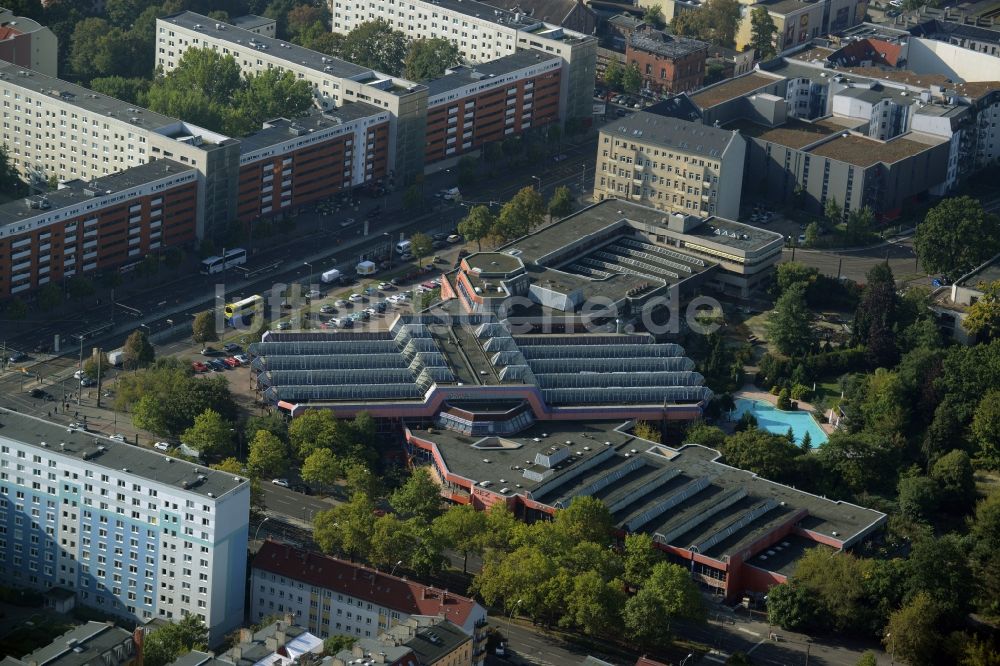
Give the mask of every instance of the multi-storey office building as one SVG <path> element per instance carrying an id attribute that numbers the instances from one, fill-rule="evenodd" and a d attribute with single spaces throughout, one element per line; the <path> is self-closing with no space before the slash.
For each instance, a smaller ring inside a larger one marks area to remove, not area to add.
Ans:
<path id="1" fill-rule="evenodd" d="M 240 141 L 241 150 L 237 200 L 237 219 L 246 223 L 260 217 L 272 215 L 315 200 L 326 198 L 343 190 L 386 177 L 388 169 L 389 112 L 364 103 L 349 103 L 326 114 L 317 113 L 306 117 L 291 120 L 282 118 L 266 122 L 262 130 Z"/>
<path id="2" fill-rule="evenodd" d="M 294 622 L 317 636 L 348 635 L 360 638 L 372 638 L 413 616 L 441 617 L 454 623 L 468 635 L 485 637 L 486 609 L 473 600 L 441 589 L 431 587 L 336 558 L 267 540 L 253 559 L 250 589 L 252 621 L 276 614 L 289 614 Z"/>
<path id="3" fill-rule="evenodd" d="M 444 77 L 427 82 L 429 92 L 428 105 L 426 159 L 428 163 L 450 158 L 532 128 L 537 128 L 558 122 L 563 64 L 560 57 L 531 50 L 523 50 L 487 63 L 453 68 Z"/>
<path id="4" fill-rule="evenodd" d="M 598 143 L 597 168 L 594 196 L 599 200 L 610 198 L 630 199 L 660 209 L 703 217 L 717 216 L 736 220 L 739 215 L 746 141 L 739 133 L 676 118 L 660 116 L 649 112 L 639 112 L 630 117 L 613 121 L 601 129 Z"/>
<path id="5" fill-rule="evenodd" d="M 61 587 L 76 593 L 79 603 L 137 621 L 196 614 L 207 625 L 211 645 L 242 622 L 250 491 L 247 480 L 65 426 L 4 409 L 0 411 L 0 579 L 5 585 L 43 589 Z"/>
<path id="6" fill-rule="evenodd" d="M 34 196 L 0 205 L 0 300 L 49 283 L 56 283 L 74 276 L 112 268 L 124 268 L 134 264 L 150 253 L 192 242 L 196 239 L 198 170 L 166 158 L 88 181 L 74 180 L 45 195 Z"/>
<path id="7" fill-rule="evenodd" d="M 558 55 L 566 63 L 561 85 L 559 116 L 564 120 L 572 118 L 590 120 L 592 112 L 592 92 L 596 66 L 597 41 L 594 37 L 568 30 L 523 13 L 504 10 L 472 0 L 330 0 L 333 32 L 346 33 L 362 23 L 381 18 L 412 38 L 443 38 L 452 42 L 468 62 L 482 64 L 527 48 Z"/>
<path id="8" fill-rule="evenodd" d="M 375 71 L 286 42 L 257 34 L 186 10 L 157 20 L 156 65 L 167 73 L 176 67 L 185 51 L 192 48 L 209 48 L 233 57 L 246 74 L 274 69 L 291 72 L 312 86 L 317 107 L 324 111 L 332 110 L 349 102 L 364 102 L 389 112 L 389 137 L 388 170 L 403 181 L 423 171 L 424 138 L 427 109 L 427 88 L 422 85 Z"/>

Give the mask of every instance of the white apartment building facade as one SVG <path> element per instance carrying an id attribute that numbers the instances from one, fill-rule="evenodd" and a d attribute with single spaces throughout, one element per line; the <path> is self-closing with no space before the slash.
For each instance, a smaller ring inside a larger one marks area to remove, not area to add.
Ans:
<path id="1" fill-rule="evenodd" d="M 389 170 L 405 180 L 406 176 L 423 172 L 423 141 L 427 110 L 427 90 L 425 86 L 375 71 L 280 40 L 256 34 L 193 12 L 186 11 L 157 19 L 156 65 L 167 72 L 175 68 L 184 52 L 192 48 L 210 48 L 224 55 L 232 55 L 244 73 L 257 73 L 273 69 L 292 72 L 297 78 L 308 82 L 312 87 L 316 106 L 325 111 L 335 109 L 348 102 L 363 102 L 388 111 L 390 116 Z"/>
<path id="2" fill-rule="evenodd" d="M 5 585 L 43 590 L 58 586 L 74 592 L 79 603 L 138 622 L 160 618 L 169 620 L 190 614 L 198 615 L 209 629 L 209 642 L 214 645 L 242 622 L 250 488 L 246 479 L 208 469 L 133 446 L 7 410 L 0 410 L 3 431 L 0 435 L 0 579 Z"/>
<path id="3" fill-rule="evenodd" d="M 481 633 L 486 625 L 486 610 L 474 600 L 332 557 L 267 540 L 252 561 L 251 569 L 251 621 L 256 621 L 274 614 L 291 614 L 294 623 L 323 638 L 333 635 L 349 635 L 358 638 L 374 638 L 412 616 L 442 617 L 462 628 L 469 636 Z"/>
<path id="4" fill-rule="evenodd" d="M 471 63 L 484 63 L 528 48 L 559 55 L 565 61 L 566 73 L 562 82 L 560 116 L 564 121 L 571 118 L 590 118 L 592 111 L 592 91 L 596 69 L 597 41 L 594 37 L 549 24 L 525 14 L 505 10 L 471 0 L 330 0 L 333 32 L 345 34 L 365 22 L 382 19 L 413 39 L 444 38 L 455 44 L 464 59 Z"/>

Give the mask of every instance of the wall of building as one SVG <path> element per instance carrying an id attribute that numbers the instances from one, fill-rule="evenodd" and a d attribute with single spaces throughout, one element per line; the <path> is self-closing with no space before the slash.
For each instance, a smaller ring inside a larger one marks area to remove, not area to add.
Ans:
<path id="1" fill-rule="evenodd" d="M 425 160 L 429 163 L 477 150 L 486 143 L 501 141 L 508 136 L 519 134 L 530 128 L 542 127 L 558 121 L 561 78 L 561 61 L 553 60 L 548 67 L 541 67 L 542 72 L 528 78 L 518 78 L 516 72 L 511 82 L 484 80 L 480 87 L 474 84 L 452 94 L 437 96 L 428 112 L 426 135 Z"/>
<path id="2" fill-rule="evenodd" d="M 57 210 L 39 210 L 36 217 L 0 229 L 0 299 L 20 294 L 51 282 L 56 284 L 76 275 L 116 268 L 139 261 L 148 254 L 193 242 L 196 238 L 197 216 L 197 172 L 188 171 L 168 178 Z"/>
<path id="3" fill-rule="evenodd" d="M 389 134 L 388 114 L 331 128 L 317 133 L 311 133 L 277 146 L 241 156 L 236 217 L 246 224 L 261 217 L 270 217 L 302 205 L 325 198 L 358 185 L 384 178 L 387 173 Z"/>
<path id="4" fill-rule="evenodd" d="M 669 149 L 656 145 L 637 143 L 635 138 L 626 139 L 613 133 L 601 132 L 599 137 L 594 195 L 596 199 L 619 198 L 630 199 L 661 210 L 697 215 L 704 218 L 714 215 L 738 219 L 743 175 L 743 162 L 745 155 L 745 141 L 736 134 L 720 158 L 713 159 L 675 147 Z M 725 207 L 727 213 L 723 214 L 719 206 Z"/>
<path id="5" fill-rule="evenodd" d="M 59 479 L 35 489 L 4 471 L 0 485 L 0 577 L 5 584 L 44 589 L 57 585 L 76 592 L 79 603 L 142 623 L 155 618 L 179 618 L 183 612 L 200 615 L 209 627 L 209 643 L 214 645 L 242 621 L 244 589 L 239 560 L 245 561 L 246 536 L 249 512 L 249 487 L 246 483 L 220 498 L 211 498 L 123 471 L 111 474 L 111 469 L 53 451 L 47 451 L 0 436 L 0 451 L 4 461 L 21 459 L 45 468 Z"/>
<path id="6" fill-rule="evenodd" d="M 643 88 L 658 92 L 678 93 L 694 90 L 703 86 L 707 48 L 690 53 L 676 59 L 665 57 L 659 54 L 636 48 L 629 44 L 626 48 L 626 62 L 637 64 L 643 81 Z"/>
<path id="7" fill-rule="evenodd" d="M 716 197 L 714 214 L 720 217 L 739 221 L 743 180 L 742 176 L 746 160 L 747 142 L 741 135 L 734 134 L 733 140 L 727 145 L 722 154 L 717 174 L 713 174 L 713 179 L 717 177 L 719 181 L 715 185 Z"/>
<path id="8" fill-rule="evenodd" d="M 58 39 L 50 29 L 29 18 L 16 16 L 10 10 L 0 8 L 0 25 L 10 33 L 8 37 L 0 42 L 0 59 L 34 70 L 51 77 L 57 77 L 58 57 Z"/>
<path id="9" fill-rule="evenodd" d="M 940 74 L 952 80 L 968 82 L 994 81 L 1000 78 L 1000 57 L 993 54 L 980 52 L 957 45 L 930 39 L 911 37 L 909 41 L 907 68 L 915 72 Z"/>
<path id="10" fill-rule="evenodd" d="M 363 82 L 306 66 L 288 59 L 283 49 L 258 50 L 246 45 L 245 50 L 228 41 L 232 35 L 246 32 L 230 26 L 221 31 L 214 29 L 214 22 L 206 18 L 204 28 L 196 30 L 162 19 L 157 19 L 157 66 L 169 71 L 175 68 L 181 56 L 187 49 L 208 47 L 232 54 L 244 73 L 257 73 L 274 68 L 291 71 L 312 85 L 317 107 L 324 110 L 334 109 L 349 101 L 362 101 L 387 110 L 390 114 L 389 171 L 404 183 L 422 172 L 424 155 L 423 144 L 426 115 L 427 91 L 425 86 L 375 73 Z"/>

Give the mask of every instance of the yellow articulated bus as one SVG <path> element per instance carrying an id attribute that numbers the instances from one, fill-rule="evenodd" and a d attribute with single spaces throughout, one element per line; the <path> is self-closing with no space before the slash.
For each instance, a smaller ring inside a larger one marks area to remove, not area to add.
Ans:
<path id="1" fill-rule="evenodd" d="M 244 299 L 225 305 L 225 320 L 228 325 L 235 327 L 243 324 L 247 324 L 254 316 L 263 316 L 264 299 L 259 295 L 254 295 Z"/>

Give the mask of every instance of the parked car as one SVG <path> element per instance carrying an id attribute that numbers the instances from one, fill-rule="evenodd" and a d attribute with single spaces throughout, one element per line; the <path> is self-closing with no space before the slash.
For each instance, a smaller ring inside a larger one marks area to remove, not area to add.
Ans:
<path id="1" fill-rule="evenodd" d="M 155 449 L 166 452 L 172 448 L 171 444 L 167 442 L 160 441 L 155 443 L 154 446 Z"/>
<path id="2" fill-rule="evenodd" d="M 383 291 L 388 290 L 393 290 L 396 286 L 389 282 L 379 282 L 378 289 Z"/>
<path id="3" fill-rule="evenodd" d="M 73 376 L 74 378 L 79 380 L 84 378 L 87 376 L 84 370 L 78 370 L 76 371 L 75 371 Z"/>
<path id="4" fill-rule="evenodd" d="M 288 480 L 284 478 L 276 478 L 272 480 L 272 484 L 286 488 L 290 488 L 290 484 Z"/>
<path id="5" fill-rule="evenodd" d="M 334 304 L 337 308 L 344 308 L 351 307 L 350 303 L 346 300 L 342 299 L 338 299 Z"/>
<path id="6" fill-rule="evenodd" d="M 282 321 L 277 324 L 276 328 L 280 331 L 287 330 L 291 328 L 291 321 Z"/>
<path id="7" fill-rule="evenodd" d="M 228 357 L 222 360 L 228 367 L 233 368 L 237 367 L 240 365 L 239 361 L 234 358 L 236 357 Z"/>
<path id="8" fill-rule="evenodd" d="M 355 303 L 360 302 L 365 298 L 361 295 L 363 294 L 356 293 L 354 293 L 350 295 L 349 300 Z"/>
<path id="9" fill-rule="evenodd" d="M 200 353 L 204 356 L 214 356 L 220 354 L 219 350 L 215 349 L 216 348 L 209 346 L 204 347 Z"/>
<path id="10" fill-rule="evenodd" d="M 374 308 L 377 313 L 383 313 L 386 311 L 387 307 L 386 303 L 383 300 L 375 304 Z"/>
<path id="11" fill-rule="evenodd" d="M 205 363 L 198 361 L 192 362 L 192 367 L 195 372 L 202 373 L 206 372 L 210 369 L 208 367 Z"/>
<path id="12" fill-rule="evenodd" d="M 450 244 L 456 244 L 462 242 L 463 240 L 462 236 L 455 234 L 450 234 L 445 240 Z"/>
<path id="13" fill-rule="evenodd" d="M 432 240 L 445 240 L 448 238 L 448 234 L 444 233 L 436 233 L 432 235 Z"/>
<path id="14" fill-rule="evenodd" d="M 237 344 L 233 343 L 225 343 L 222 348 L 225 352 L 232 353 L 237 352 L 241 350 L 241 346 Z"/>
<path id="15" fill-rule="evenodd" d="M 342 228 L 346 228 L 351 226 L 356 223 L 354 218 L 345 218 L 344 220 L 340 222 L 340 227 Z"/>
<path id="16" fill-rule="evenodd" d="M 91 387 L 97 384 L 96 380 L 85 376 L 80 382 L 81 386 L 86 387 Z"/>
<path id="17" fill-rule="evenodd" d="M 110 439 L 121 442 L 125 442 L 126 438 L 123 434 L 119 433 L 116 433 L 112 435 L 111 434 Z"/>
<path id="18" fill-rule="evenodd" d="M 324 314 L 331 314 L 336 312 L 336 308 L 330 304 L 325 304 L 320 308 L 320 312 Z"/>
<path id="19" fill-rule="evenodd" d="M 306 297 L 309 299 L 316 299 L 321 298 L 322 295 L 320 291 L 314 289 L 306 292 Z"/>
<path id="20" fill-rule="evenodd" d="M 229 367 L 226 363 L 219 359 L 213 359 L 210 364 L 215 371 L 220 371 L 220 372 L 225 370 Z"/>

